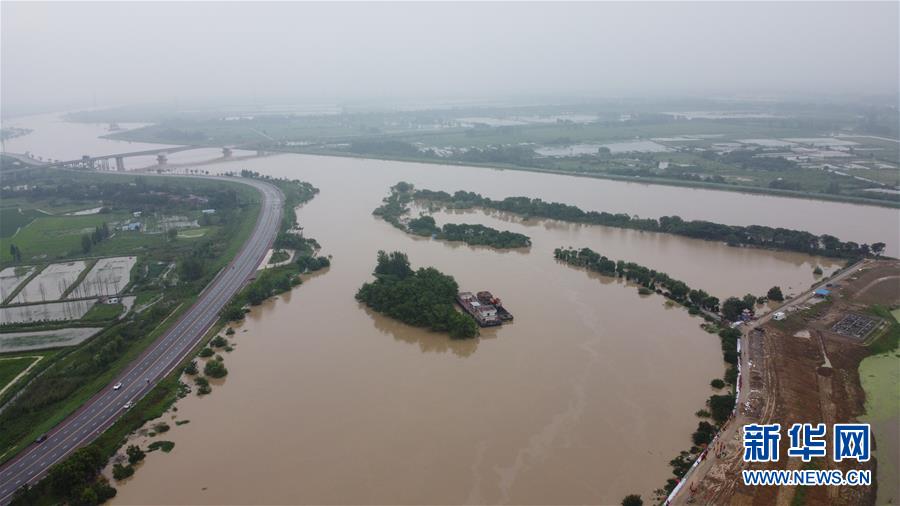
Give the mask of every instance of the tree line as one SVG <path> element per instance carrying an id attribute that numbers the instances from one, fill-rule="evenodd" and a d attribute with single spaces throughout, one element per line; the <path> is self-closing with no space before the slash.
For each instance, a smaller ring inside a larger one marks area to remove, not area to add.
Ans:
<path id="1" fill-rule="evenodd" d="M 527 217 L 545 218 L 628 229 L 666 233 L 700 239 L 723 242 L 733 246 L 746 246 L 800 252 L 810 254 L 849 259 L 882 254 L 886 243 L 861 244 L 851 241 L 842 241 L 828 234 L 817 235 L 804 231 L 758 225 L 742 226 L 722 224 L 703 220 L 685 220 L 678 216 L 664 216 L 658 219 L 633 217 L 624 213 L 613 213 L 582 210 L 576 206 L 555 202 L 546 202 L 539 198 L 517 197 L 508 197 L 502 200 L 494 200 L 473 192 L 458 191 L 453 194 L 443 191 L 420 189 L 413 192 L 410 200 L 438 203 L 452 209 L 463 209 L 478 207 L 503 211 Z"/>
<path id="2" fill-rule="evenodd" d="M 666 274 L 632 262 L 614 261 L 590 249 L 556 248 L 553 256 L 559 261 L 609 276 L 620 277 L 639 284 L 645 293 L 655 292 L 686 306 L 691 314 L 698 314 L 705 310 L 704 319 L 715 320 L 710 314 L 720 311 L 719 299 L 702 290 L 692 289 L 684 282 L 670 277 Z M 701 446 L 711 442 L 719 428 L 702 420 L 692 435 L 694 446 L 690 452 L 683 451 L 669 463 L 675 477 L 668 480 L 666 486 L 658 492 L 668 494 L 693 464 L 693 455 L 699 452 Z M 738 357 L 737 344 L 742 332 L 734 328 L 723 327 L 718 332 L 724 361 L 729 364 L 725 374 L 725 382 L 714 380 L 714 384 L 723 386 L 726 382 L 732 386 L 736 385 Z M 730 418 L 735 402 L 735 395 L 730 392 L 723 394 L 712 394 L 706 404 L 709 411 L 701 411 L 720 426 Z M 737 319 L 747 304 L 755 304 L 758 298 L 749 294 L 742 299 L 731 297 L 721 304 L 722 310 Z M 772 287 L 767 295 L 781 295 L 779 287 Z"/>
<path id="3" fill-rule="evenodd" d="M 518 248 L 529 247 L 531 243 L 530 237 L 523 234 L 507 231 L 503 231 L 479 224 L 445 224 L 439 227 L 432 216 L 424 215 L 404 221 L 401 217 L 409 212 L 408 203 L 412 201 L 414 187 L 409 183 L 401 182 L 391 188 L 391 194 L 383 200 L 383 204 L 372 213 L 380 217 L 395 227 L 408 233 L 442 240 L 463 242 L 470 245 L 482 245 L 500 249 Z"/>
<path id="4" fill-rule="evenodd" d="M 356 299 L 378 312 L 411 325 L 449 334 L 451 338 L 458 339 L 470 338 L 478 335 L 477 323 L 470 317 L 456 310 L 454 304 L 459 288 L 454 278 L 430 267 L 413 270 L 406 255 L 398 250 L 389 254 L 379 250 L 374 274 L 376 281 L 364 283 L 357 292 Z"/>

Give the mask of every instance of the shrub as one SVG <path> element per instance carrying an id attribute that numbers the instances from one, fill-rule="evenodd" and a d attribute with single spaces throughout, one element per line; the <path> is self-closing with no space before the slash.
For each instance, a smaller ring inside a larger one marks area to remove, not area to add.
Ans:
<path id="1" fill-rule="evenodd" d="M 199 352 L 199 356 L 205 358 L 212 356 L 214 352 L 211 348 L 207 347 L 205 347 Z"/>
<path id="2" fill-rule="evenodd" d="M 636 494 L 630 494 L 623 499 L 621 503 L 622 506 L 643 506 L 643 501 L 640 495 Z"/>
<path id="3" fill-rule="evenodd" d="M 113 467 L 113 478 L 118 481 L 128 478 L 134 474 L 134 469 L 131 465 L 125 466 L 117 463 Z"/>
<path id="4" fill-rule="evenodd" d="M 148 451 L 154 451 L 159 449 L 166 453 L 170 452 L 174 447 L 175 443 L 171 441 L 153 441 L 148 447 Z"/>
<path id="5" fill-rule="evenodd" d="M 224 365 L 222 361 L 212 360 L 207 362 L 204 368 L 204 375 L 214 378 L 221 378 L 227 375 L 228 372 Z"/>
<path id="6" fill-rule="evenodd" d="M 145 453 L 136 445 L 129 445 L 126 450 L 126 453 L 128 457 L 129 464 L 135 464 L 139 462 L 144 459 Z"/>
<path id="7" fill-rule="evenodd" d="M 721 389 L 725 387 L 725 382 L 721 379 L 716 378 L 712 380 L 710 384 L 713 388 L 717 389 Z"/>

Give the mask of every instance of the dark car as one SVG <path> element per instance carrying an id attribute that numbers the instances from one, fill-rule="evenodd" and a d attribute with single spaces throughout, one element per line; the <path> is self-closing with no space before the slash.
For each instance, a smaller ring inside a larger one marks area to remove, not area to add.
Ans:
<path id="1" fill-rule="evenodd" d="M 35 441 L 35 443 L 39 443 L 37 444 L 44 442 L 48 438 L 47 434 L 42 434 L 42 435 L 38 437 Z"/>

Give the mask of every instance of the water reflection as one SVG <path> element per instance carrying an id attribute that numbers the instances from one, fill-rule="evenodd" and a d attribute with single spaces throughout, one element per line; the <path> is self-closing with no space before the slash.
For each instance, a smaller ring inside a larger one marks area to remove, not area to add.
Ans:
<path id="1" fill-rule="evenodd" d="M 409 325 L 383 316 L 367 307 L 363 304 L 359 304 L 359 308 L 371 318 L 374 328 L 380 331 L 382 335 L 389 335 L 396 340 L 410 344 L 417 345 L 419 350 L 423 353 L 434 353 L 443 354 L 449 352 L 462 359 L 470 356 L 477 350 L 480 339 L 496 337 L 494 332 L 484 332 L 489 329 L 483 329 L 479 338 L 459 340 L 451 339 L 444 333 L 433 332 L 420 329 L 411 329 Z"/>

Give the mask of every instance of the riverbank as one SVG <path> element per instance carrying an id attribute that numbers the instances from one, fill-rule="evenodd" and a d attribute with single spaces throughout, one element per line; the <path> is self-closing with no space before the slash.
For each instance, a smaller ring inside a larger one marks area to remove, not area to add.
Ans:
<path id="1" fill-rule="evenodd" d="M 771 188 L 756 187 L 704 181 L 666 179 L 657 177 L 629 176 L 605 173 L 592 173 L 549 169 L 497 163 L 477 163 L 454 160 L 437 160 L 433 158 L 423 157 L 384 156 L 376 154 L 359 154 L 336 150 L 321 150 L 287 149 L 267 146 L 266 151 L 284 153 L 293 153 L 313 155 L 409 162 L 428 164 L 519 171 L 618 181 L 642 184 L 704 189 L 751 194 L 836 202 L 900 209 L 900 200 L 891 200 L 808 192 Z"/>
<path id="2" fill-rule="evenodd" d="M 862 421 L 868 416 L 860 364 L 875 350 L 895 349 L 900 327 L 893 319 L 885 319 L 877 304 L 900 304 L 900 285 L 890 284 L 900 271 L 900 262 L 883 260 L 862 262 L 844 271 L 832 280 L 834 287 L 827 299 L 816 298 L 810 292 L 788 302 L 780 309 L 790 316 L 775 322 L 769 313 L 743 334 L 741 359 L 742 363 L 741 389 L 733 420 L 719 437 L 720 444 L 685 481 L 673 504 L 687 504 L 692 500 L 713 503 L 754 501 L 768 503 L 783 502 L 845 504 L 883 504 L 872 486 L 841 486 L 839 490 L 820 487 L 777 488 L 747 486 L 740 481 L 740 471 L 744 469 L 799 469 L 798 459 L 782 457 L 778 462 L 759 464 L 743 463 L 741 442 L 737 432 L 746 423 L 779 423 L 784 427 L 797 420 L 829 424 Z M 877 454 L 884 440 L 888 451 L 896 450 L 896 431 L 873 424 L 876 456 L 868 462 L 834 462 L 830 457 L 813 459 L 807 469 L 865 469 L 881 475 L 881 457 Z M 878 322 L 871 334 L 858 338 L 838 333 L 834 326 L 849 314 L 866 315 Z M 898 384 L 885 376 L 884 380 L 895 393 Z M 895 474 L 887 477 L 888 488 L 897 483 Z M 875 416 L 889 406 L 878 406 Z M 881 399 L 870 399 L 880 404 Z"/>

